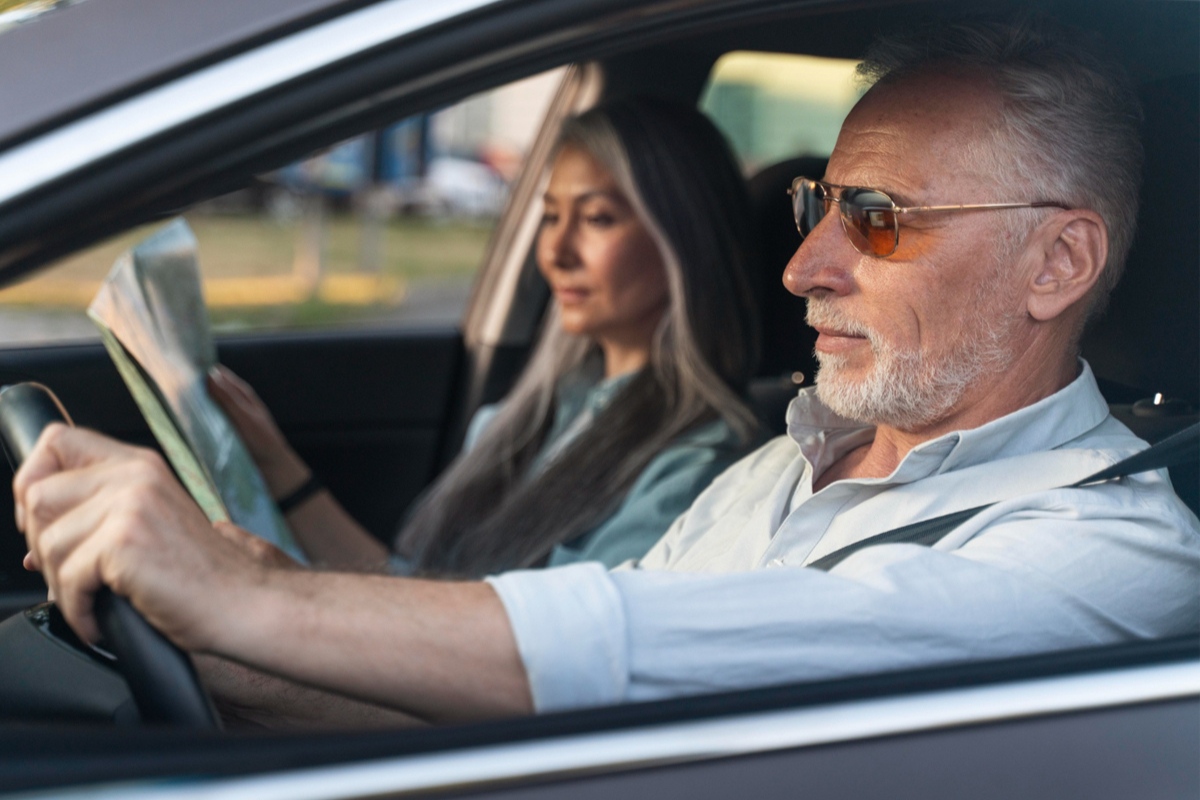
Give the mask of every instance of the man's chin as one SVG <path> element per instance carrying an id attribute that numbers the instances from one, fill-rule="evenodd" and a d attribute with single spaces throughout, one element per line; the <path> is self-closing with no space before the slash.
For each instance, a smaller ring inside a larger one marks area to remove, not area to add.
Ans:
<path id="1" fill-rule="evenodd" d="M 903 380 L 881 380 L 877 374 L 870 372 L 863 375 L 823 363 L 816 376 L 816 396 L 822 403 L 841 418 L 866 425 L 883 426 L 909 431 L 918 429 L 932 422 L 943 410 L 937 403 L 923 397 L 918 387 Z"/>
<path id="2" fill-rule="evenodd" d="M 832 363 L 835 359 L 826 357 L 820 359 L 820 364 L 815 381 L 816 394 L 821 403 L 839 416 L 849 420 L 866 424 L 875 424 L 875 420 L 863 417 L 873 405 L 870 398 L 870 375 L 856 375 L 843 364 Z"/>

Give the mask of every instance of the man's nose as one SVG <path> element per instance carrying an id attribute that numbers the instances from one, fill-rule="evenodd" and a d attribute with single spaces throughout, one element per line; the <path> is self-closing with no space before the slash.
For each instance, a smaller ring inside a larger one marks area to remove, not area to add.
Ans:
<path id="1" fill-rule="evenodd" d="M 847 294 L 853 285 L 853 268 L 860 256 L 847 239 L 836 210 L 823 218 L 801 243 L 786 265 L 782 280 L 789 293 L 803 297 L 823 293 Z"/>

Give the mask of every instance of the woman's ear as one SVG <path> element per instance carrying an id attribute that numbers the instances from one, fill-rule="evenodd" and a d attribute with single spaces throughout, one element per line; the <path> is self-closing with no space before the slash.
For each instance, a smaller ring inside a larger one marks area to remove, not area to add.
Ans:
<path id="1" fill-rule="evenodd" d="M 1092 210 L 1072 209 L 1057 213 L 1037 229 L 1032 242 L 1036 266 L 1027 288 L 1027 311 L 1037 321 L 1050 321 L 1088 296 L 1100 277 L 1107 263 L 1108 245 L 1107 228 L 1102 218 Z"/>

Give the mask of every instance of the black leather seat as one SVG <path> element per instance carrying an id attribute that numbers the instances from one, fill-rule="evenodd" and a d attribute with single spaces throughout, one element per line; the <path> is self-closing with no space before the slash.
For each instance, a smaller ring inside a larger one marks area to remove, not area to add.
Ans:
<path id="1" fill-rule="evenodd" d="M 749 392 L 756 411 L 765 429 L 773 435 L 784 432 L 786 408 L 799 386 L 811 383 L 816 367 L 813 348 L 817 334 L 805 324 L 805 302 L 784 289 L 781 280 L 784 268 L 800 243 L 787 191 L 795 176 L 823 177 L 827 160 L 823 158 L 801 157 L 770 165 L 749 179 L 748 186 L 752 205 L 758 224 L 760 265 L 758 271 L 763 323 L 763 345 L 758 377 L 751 382 Z"/>
<path id="2" fill-rule="evenodd" d="M 1083 353 L 1093 367 L 1114 414 L 1143 439 L 1154 442 L 1197 421 L 1200 404 L 1200 242 L 1195 227 L 1200 214 L 1200 147 L 1200 82 L 1194 74 L 1146 83 L 1140 91 L 1144 110 L 1145 181 L 1142 189 L 1138 230 L 1123 278 L 1113 293 L 1107 311 L 1084 333 Z M 1178 493 L 1196 513 L 1200 513 L 1200 463 L 1171 468 L 1172 481 Z M 1156 406 L 1152 399 L 1160 395 L 1163 402 Z"/>

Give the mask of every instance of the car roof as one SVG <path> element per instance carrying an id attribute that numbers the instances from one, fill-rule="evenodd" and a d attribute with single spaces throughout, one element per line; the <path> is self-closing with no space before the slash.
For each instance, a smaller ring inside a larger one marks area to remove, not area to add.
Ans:
<path id="1" fill-rule="evenodd" d="M 391 7 L 401 16 L 422 3 L 318 0 L 210 0 L 202 5 L 176 0 L 86 0 L 0 34 L 0 74 L 24 78 L 0 82 L 0 158 L 33 139 L 39 140 L 99 111 L 261 46 L 359 9 Z M 994 3 L 908 2 L 877 4 L 866 21 L 853 3 L 823 3 L 819 9 L 744 0 L 694 0 L 688 3 L 638 3 L 627 0 L 559 0 L 555 3 L 478 1 L 468 4 L 445 3 L 447 18 L 456 4 L 466 11 L 464 27 L 474 18 L 499 21 L 475 46 L 476 52 L 503 53 L 494 43 L 528 37 L 523 53 L 507 53 L 508 65 L 457 83 L 459 96 L 577 57 L 597 57 L 609 60 L 611 86 L 649 61 L 656 66 L 656 94 L 677 94 L 693 101 L 713 59 L 732 48 L 857 57 L 876 32 L 920 19 L 995 7 Z M 1041 5 L 1066 19 L 1081 20 L 1105 34 L 1125 63 L 1141 80 L 1196 72 L 1195 18 L 1200 4 L 1159 0 L 1089 3 L 1078 0 L 1055 0 Z M 322 134 L 308 117 L 311 147 L 352 131 L 347 122 L 329 119 Z M 384 105 L 389 100 L 380 93 L 355 99 L 361 115 L 369 115 L 369 104 Z M 779 17 L 807 16 L 821 24 L 808 26 L 774 24 Z M 280 147 L 275 167 L 297 153 Z M 430 103 L 459 99 L 448 92 Z M 632 32 L 627 37 L 610 34 L 618 28 Z M 0 191 L 0 206 L 12 198 Z M 537 13 L 553 5 L 555 14 Z M 8 237 L 0 230 L 0 249 Z M 394 64 L 393 76 L 404 72 Z"/>
<path id="2" fill-rule="evenodd" d="M 0 149 L 131 93 L 162 82 L 171 77 L 314 23 L 345 7 L 363 4 L 337 0 L 206 0 L 202 3 L 155 0 L 89 0 L 42 15 L 0 34 L 0 75 L 22 77 L 0 81 Z"/>

